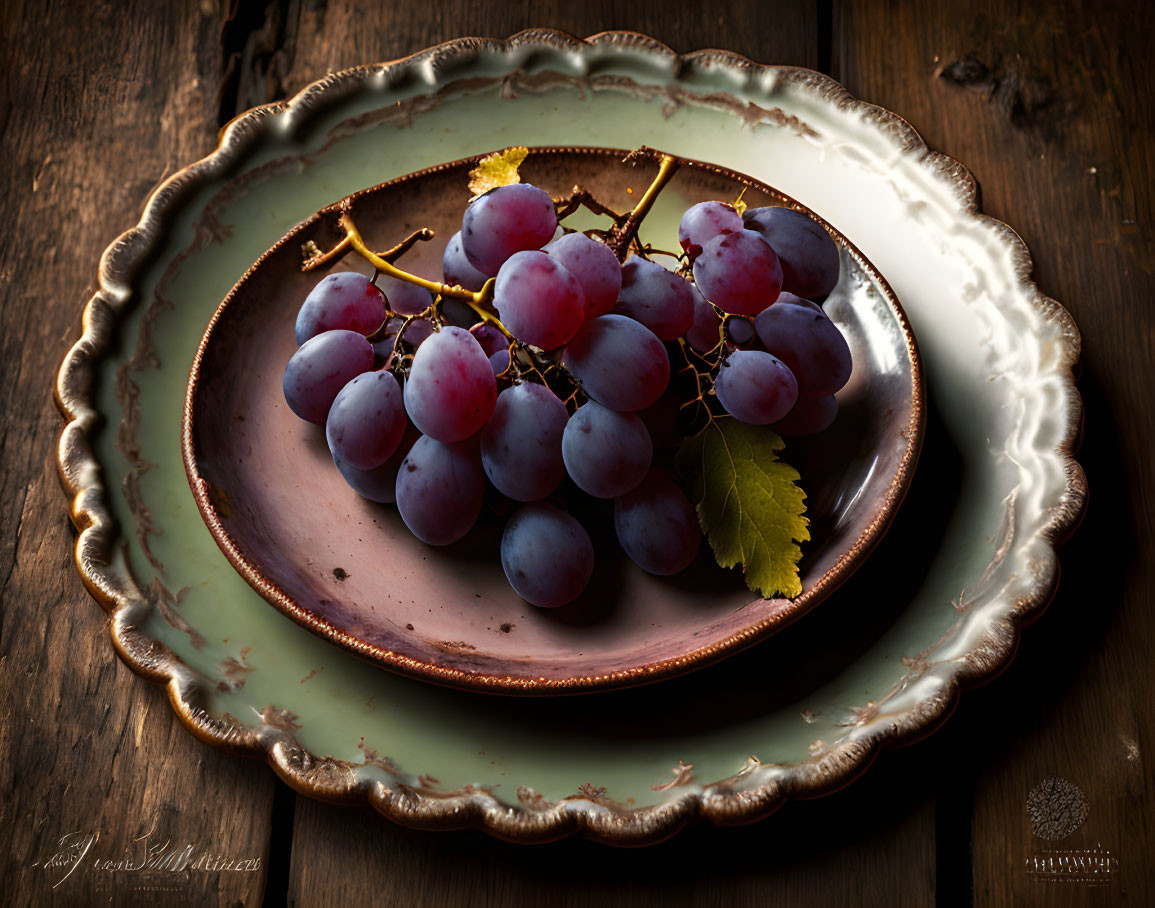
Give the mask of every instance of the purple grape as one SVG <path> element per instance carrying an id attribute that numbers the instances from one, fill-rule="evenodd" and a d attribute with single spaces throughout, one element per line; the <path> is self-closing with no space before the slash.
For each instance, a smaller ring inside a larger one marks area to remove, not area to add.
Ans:
<path id="1" fill-rule="evenodd" d="M 699 548 L 702 536 L 694 509 L 680 488 L 662 471 L 652 470 L 640 485 L 614 502 L 614 522 L 618 539 L 626 553 L 639 567 L 652 574 L 667 576 L 679 573 L 692 562 Z"/>
<path id="2" fill-rule="evenodd" d="M 324 425 L 331 405 L 343 387 L 356 376 L 371 369 L 373 364 L 373 348 L 364 335 L 352 330 L 330 330 L 308 339 L 290 358 L 283 377 L 282 387 L 286 402 L 296 415 L 310 422 Z"/>
<path id="3" fill-rule="evenodd" d="M 758 315 L 755 324 L 756 331 L 767 351 L 782 360 L 792 371 L 797 381 L 800 396 L 825 396 L 833 394 L 845 385 L 851 375 L 852 359 L 848 344 L 838 328 L 823 311 L 782 299 Z"/>
<path id="4" fill-rule="evenodd" d="M 504 325 L 520 340 L 546 350 L 557 349 L 570 340 L 585 321 L 586 304 L 579 282 L 560 261 L 541 251 L 522 251 L 514 254 L 502 265 L 497 275 L 493 302 Z"/>
<path id="5" fill-rule="evenodd" d="M 591 318 L 606 314 L 613 310 L 617 302 L 622 282 L 622 269 L 614 253 L 607 246 L 580 233 L 571 233 L 554 240 L 544 247 L 543 251 L 558 259 L 575 277 L 581 286 L 586 302 L 586 317 Z"/>
<path id="6" fill-rule="evenodd" d="M 679 227 L 678 236 L 680 245 L 692 261 L 700 255 L 706 243 L 721 234 L 737 233 L 743 229 L 742 219 L 733 206 L 719 201 L 705 201 L 692 206 L 683 214 Z"/>
<path id="7" fill-rule="evenodd" d="M 477 438 L 446 444 L 424 435 L 417 440 L 401 464 L 396 481 L 396 503 L 403 520 L 415 537 L 430 545 L 447 545 L 463 537 L 473 525 L 480 513 L 486 486 L 485 475 L 481 467 Z"/>
<path id="8" fill-rule="evenodd" d="M 465 329 L 450 326 L 443 328 L 424 341 L 415 354 L 409 376 L 404 389 L 404 403 L 410 418 L 425 435 L 446 443 L 459 441 L 478 432 L 492 413 L 496 397 L 496 385 L 493 372 L 488 360 L 475 338 Z"/>
<path id="9" fill-rule="evenodd" d="M 662 342 L 642 324 L 625 316 L 610 314 L 589 321 L 565 348 L 562 360 L 588 396 L 605 406 L 618 411 L 632 411 L 644 409 L 654 403 L 666 390 L 670 374 L 669 360 Z"/>
<path id="10" fill-rule="evenodd" d="M 708 242 L 694 264 L 693 273 L 700 293 L 728 313 L 755 315 L 775 301 L 781 289 L 782 271 L 774 251 L 764 243 L 758 234 L 747 229 L 736 233 L 719 235 Z"/>
<path id="11" fill-rule="evenodd" d="M 479 323 L 474 325 L 469 329 L 480 345 L 487 356 L 492 356 L 500 351 L 508 351 L 509 339 L 498 329 L 491 324 Z"/>
<path id="12" fill-rule="evenodd" d="M 369 470 L 379 466 L 391 457 L 400 443 L 407 424 L 401 389 L 393 375 L 385 371 L 370 371 L 353 378 L 337 395 L 328 413 L 326 424 L 326 438 L 333 458 L 360 470 Z"/>
<path id="13" fill-rule="evenodd" d="M 739 317 L 730 317 L 726 323 L 726 339 L 729 344 L 738 348 L 746 348 L 753 340 L 755 336 L 755 327 L 749 320 Z"/>
<path id="14" fill-rule="evenodd" d="M 511 361 L 510 353 L 508 349 L 504 349 L 496 352 L 489 357 L 489 362 L 495 377 L 503 375 L 509 368 Z"/>
<path id="15" fill-rule="evenodd" d="M 398 448 L 389 459 L 379 466 L 368 470 L 360 470 L 337 459 L 334 462 L 344 479 L 356 493 L 365 498 L 382 503 L 393 503 L 396 499 L 396 481 L 400 466 L 417 440 L 421 435 L 412 424 L 408 423 Z"/>
<path id="16" fill-rule="evenodd" d="M 614 498 L 629 492 L 641 482 L 650 466 L 653 453 L 652 440 L 644 424 L 636 414 L 613 411 L 590 400 L 576 411 L 565 426 L 561 449 L 566 469 L 573 480 L 586 493 L 598 498 Z"/>
<path id="17" fill-rule="evenodd" d="M 772 428 L 781 435 L 796 436 L 815 434 L 825 430 L 832 424 L 838 413 L 837 399 L 831 395 L 820 397 L 806 397 L 800 396 L 787 416 L 772 424 Z"/>
<path id="18" fill-rule="evenodd" d="M 402 342 L 408 345 L 414 350 L 418 349 L 424 342 L 435 333 L 433 324 L 427 319 L 414 318 L 409 324 L 402 336 Z"/>
<path id="19" fill-rule="evenodd" d="M 632 255 L 621 268 L 622 284 L 615 313 L 633 318 L 647 327 L 662 341 L 673 340 L 685 334 L 691 329 L 694 319 L 695 297 L 693 284 L 654 262 Z"/>
<path id="20" fill-rule="evenodd" d="M 384 464 L 369 470 L 360 470 L 338 460 L 334 462 L 345 481 L 359 496 L 380 503 L 392 504 L 396 499 L 395 485 L 398 469 L 403 458 L 398 458 L 395 462 L 391 459 Z"/>
<path id="21" fill-rule="evenodd" d="M 524 506 L 515 513 L 506 526 L 501 543 L 501 561 L 507 579 L 517 594 L 535 606 L 549 609 L 562 606 L 576 598 L 585 589 L 593 572 L 594 552 L 588 535 L 582 526 L 571 516 L 553 505 L 537 503 Z"/>
<path id="22" fill-rule="evenodd" d="M 323 332 L 338 329 L 351 330 L 366 336 L 377 329 L 387 317 L 384 294 L 364 276 L 353 272 L 332 273 L 321 280 L 306 297 L 297 316 L 295 334 L 298 345 Z"/>
<path id="23" fill-rule="evenodd" d="M 412 318 L 402 337 L 402 343 L 415 351 L 433 332 L 433 326 L 431 322 L 422 318 Z M 396 336 L 408 317 L 398 316 L 389 320 L 385 336 L 373 344 L 374 351 L 380 356 L 387 357 L 394 351 Z"/>
<path id="24" fill-rule="evenodd" d="M 487 276 L 476 269 L 466 257 L 461 245 L 461 234 L 459 230 L 450 240 L 443 253 L 442 262 L 443 273 L 445 282 L 450 285 L 458 285 L 468 290 L 479 291 L 487 280 Z"/>
<path id="25" fill-rule="evenodd" d="M 553 492 L 564 478 L 566 471 L 562 456 L 562 438 L 569 416 L 563 403 L 545 386 L 533 383 L 521 383 L 508 388 L 499 393 L 493 414 L 481 432 L 481 454 L 483 468 L 491 483 L 503 494 L 515 500 L 526 502 L 541 499 Z"/>
<path id="26" fill-rule="evenodd" d="M 378 275 L 377 285 L 384 294 L 389 308 L 392 312 L 401 315 L 418 315 L 432 304 L 433 298 L 430 292 L 421 286 L 385 275 Z"/>
<path id="27" fill-rule="evenodd" d="M 721 319 L 714 308 L 701 294 L 694 285 L 690 285 L 694 288 L 694 318 L 691 328 L 686 334 L 686 338 L 691 347 L 702 353 L 710 352 L 719 345 L 721 337 L 720 329 Z"/>
<path id="28" fill-rule="evenodd" d="M 780 295 L 777 302 L 785 304 L 787 303 L 804 307 L 825 314 L 825 310 L 822 305 L 812 300 L 801 297 L 789 292 L 783 291 Z"/>
<path id="29" fill-rule="evenodd" d="M 451 297 L 443 297 L 439 307 L 440 314 L 445 324 L 463 328 L 469 331 L 477 322 L 478 316 L 476 310 L 464 300 Z"/>
<path id="30" fill-rule="evenodd" d="M 510 366 L 509 340 L 501 331 L 489 324 L 479 323 L 470 328 L 470 332 L 476 338 L 489 359 L 490 364 L 495 376 L 502 375 Z"/>
<path id="31" fill-rule="evenodd" d="M 798 395 L 797 382 L 787 366 L 771 354 L 759 351 L 739 351 L 730 354 L 720 367 L 714 385 L 716 396 L 726 411 L 740 421 L 757 425 L 770 424 L 786 416 L 794 405 Z"/>
<path id="32" fill-rule="evenodd" d="M 395 338 L 397 333 L 404 321 L 403 317 L 392 317 L 386 326 L 387 330 L 383 337 L 372 344 L 375 353 L 381 357 L 387 357 L 394 351 Z M 406 335 L 410 332 L 407 328 Z"/>
<path id="33" fill-rule="evenodd" d="M 552 239 L 557 227 L 556 213 L 550 196 L 543 190 L 530 184 L 518 183 L 494 188 L 471 202 L 466 209 L 461 233 L 462 249 L 471 265 L 484 275 L 495 276 L 503 264 L 514 254 L 521 251 L 538 250 Z"/>
<path id="34" fill-rule="evenodd" d="M 749 209 L 744 216 L 746 229 L 757 232 L 776 253 L 782 268 L 782 289 L 803 297 L 816 297 L 828 294 L 837 284 L 839 276 L 839 253 L 835 242 L 821 225 L 804 213 L 781 207 Z"/>

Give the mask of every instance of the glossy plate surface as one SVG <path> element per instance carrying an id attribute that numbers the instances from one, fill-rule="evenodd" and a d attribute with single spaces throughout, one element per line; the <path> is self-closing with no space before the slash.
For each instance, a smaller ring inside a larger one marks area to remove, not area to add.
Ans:
<path id="1" fill-rule="evenodd" d="M 960 690 L 993 677 L 1013 654 L 1020 628 L 1047 605 L 1059 577 L 1055 546 L 1076 522 L 1086 497 L 1083 474 L 1071 454 L 1082 414 L 1071 371 L 1080 343 L 1070 316 L 1031 282 L 1028 252 L 1011 229 L 977 213 L 975 186 L 964 166 L 928 150 L 909 125 L 813 72 L 762 66 L 716 51 L 681 57 L 642 36 L 613 32 L 585 42 L 541 30 L 503 41 L 461 40 L 402 61 L 330 76 L 287 103 L 260 109 L 231 124 L 216 154 L 176 174 L 151 196 L 139 226 L 115 242 L 101 262 L 101 287 L 86 310 L 84 333 L 62 366 L 56 393 L 67 423 L 58 446 L 61 472 L 78 529 L 77 563 L 88 588 L 110 610 L 114 645 L 136 671 L 167 685 L 174 709 L 193 732 L 215 745 L 263 757 L 296 789 L 331 800 L 368 801 L 392 820 L 428 828 L 475 826 L 521 842 L 581 833 L 604 841 L 637 844 L 664 838 L 692 819 L 732 823 L 762 817 L 793 796 L 822 794 L 858 776 L 880 749 L 924 736 L 945 718 Z M 212 312 L 250 265 L 294 225 L 336 198 L 396 176 L 510 144 L 653 147 L 749 173 L 808 205 L 855 242 L 891 283 L 919 340 L 928 400 L 923 450 L 910 494 L 868 563 L 814 613 L 745 653 L 682 678 L 628 690 L 572 698 L 515 699 L 451 690 L 384 672 L 326 643 L 269 607 L 230 566 L 197 513 L 181 460 L 181 415 L 190 364 Z"/>
<path id="2" fill-rule="evenodd" d="M 504 518 L 487 510 L 467 538 L 442 550 L 422 544 L 407 531 L 395 507 L 361 500 L 332 465 L 322 428 L 299 420 L 284 403 L 279 375 L 295 350 L 294 325 L 300 302 L 325 273 L 301 273 L 301 246 L 333 247 L 345 234 L 337 222 L 343 206 L 335 205 L 300 224 L 253 266 L 216 311 L 193 364 L 185 413 L 185 464 L 198 506 L 224 553 L 256 591 L 298 623 L 377 664 L 438 683 L 508 693 L 549 694 L 649 683 L 700 667 L 756 642 L 812 608 L 855 571 L 885 530 L 908 486 L 921 441 L 923 412 L 922 385 L 915 344 L 900 306 L 868 261 L 840 236 L 844 273 L 825 306 L 850 343 L 855 364 L 853 378 L 839 394 L 840 414 L 834 426 L 816 438 L 790 440 L 781 457 L 801 471 L 812 533 L 800 569 L 804 593 L 794 599 L 763 599 L 748 591 L 739 573 L 718 568 L 705 544 L 693 567 L 675 578 L 655 578 L 628 562 L 616 544 L 610 507 L 589 502 L 583 519 L 597 547 L 595 577 L 582 597 L 562 610 L 535 609 L 516 596 L 502 573 L 499 548 Z M 411 249 L 399 263 L 417 274 L 437 281 L 444 243 L 459 228 L 474 158 L 405 177 L 353 196 L 347 209 L 372 248 L 390 247 L 418 225 L 433 228 L 438 236 Z M 560 198 L 578 184 L 616 211 L 628 211 L 657 172 L 657 163 L 624 164 L 625 150 L 534 149 L 521 168 L 522 178 Z M 641 239 L 657 248 L 675 248 L 680 213 L 700 200 L 743 198 L 752 207 L 789 203 L 781 194 L 711 167 L 684 161 L 645 223 Z M 566 223 L 607 228 L 610 220 L 584 212 Z M 335 266 L 372 272 L 354 253 Z"/>

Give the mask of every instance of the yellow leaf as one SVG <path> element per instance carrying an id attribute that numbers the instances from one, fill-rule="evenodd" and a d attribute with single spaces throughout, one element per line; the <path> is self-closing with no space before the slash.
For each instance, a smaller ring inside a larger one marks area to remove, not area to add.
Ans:
<path id="1" fill-rule="evenodd" d="M 797 564 L 802 555 L 798 544 L 810 539 L 805 510 L 805 493 L 796 484 L 800 474 L 776 456 L 785 444 L 769 427 L 748 425 L 728 416 L 712 420 L 700 434 L 684 440 L 676 456 L 677 472 L 688 481 L 692 503 L 721 567 L 741 566 L 750 589 L 768 598 L 775 596 L 796 597 L 802 593 Z"/>
<path id="2" fill-rule="evenodd" d="M 521 182 L 518 169 L 528 154 L 528 148 L 520 146 L 515 146 L 486 156 L 471 170 L 469 188 L 474 198 L 496 187 L 513 184 Z"/>

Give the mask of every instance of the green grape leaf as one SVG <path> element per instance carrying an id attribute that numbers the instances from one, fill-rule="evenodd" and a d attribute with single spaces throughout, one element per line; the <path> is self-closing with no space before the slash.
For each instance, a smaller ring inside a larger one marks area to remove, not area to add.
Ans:
<path id="1" fill-rule="evenodd" d="M 469 190 L 475 198 L 496 187 L 520 183 L 519 167 L 528 154 L 528 148 L 521 146 L 515 146 L 483 157 L 470 172 Z"/>
<path id="2" fill-rule="evenodd" d="M 730 417 L 713 418 L 701 432 L 681 442 L 674 464 L 689 492 L 702 528 L 711 543 L 718 564 L 725 568 L 741 565 L 749 588 L 767 598 L 775 596 L 797 597 L 802 591 L 797 564 L 802 555 L 799 543 L 810 540 L 803 490 L 796 483 L 800 476 L 793 467 L 777 459 L 784 442 L 769 427 L 749 425 Z"/>

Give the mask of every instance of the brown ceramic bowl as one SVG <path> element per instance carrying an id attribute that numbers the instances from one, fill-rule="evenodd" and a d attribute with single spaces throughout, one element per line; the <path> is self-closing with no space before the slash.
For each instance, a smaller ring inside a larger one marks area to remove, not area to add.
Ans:
<path id="1" fill-rule="evenodd" d="M 394 507 L 363 500 L 346 485 L 330 459 L 322 428 L 298 419 L 283 401 L 280 376 L 295 347 L 294 324 L 299 304 L 321 275 L 301 273 L 302 246 L 310 241 L 327 250 L 343 236 L 334 204 L 301 223 L 255 263 L 219 306 L 204 335 L 191 370 L 183 422 L 183 457 L 197 505 L 218 544 L 241 575 L 276 608 L 319 635 L 385 668 L 453 687 L 516 694 L 557 694 L 621 687 L 658 680 L 699 668 L 755 643 L 813 608 L 852 573 L 881 538 L 901 502 L 918 459 L 924 419 L 922 380 L 916 345 L 905 315 L 886 282 L 849 242 L 823 221 L 841 247 L 843 275 L 825 306 L 850 343 L 855 365 L 834 426 L 818 436 L 790 441 L 782 457 L 801 472 L 812 533 L 800 564 L 803 593 L 795 599 L 759 599 L 748 591 L 739 573 L 718 568 L 705 541 L 694 565 L 675 578 L 654 578 L 632 565 L 617 546 L 609 511 L 593 507 L 587 523 L 598 557 L 594 578 L 583 596 L 560 610 L 538 610 L 520 599 L 507 584 L 498 556 L 502 517 L 488 510 L 467 538 L 447 548 L 430 548 L 409 534 Z M 370 247 L 383 250 L 422 226 L 434 228 L 438 239 L 415 246 L 398 264 L 417 274 L 439 280 L 443 244 L 459 229 L 473 158 L 433 167 L 358 193 L 344 201 Z M 656 163 L 624 165 L 624 151 L 588 148 L 538 148 L 521 167 L 522 178 L 560 197 L 578 183 L 616 210 L 629 210 L 656 172 Z M 743 186 L 749 207 L 775 204 L 807 209 L 762 183 L 708 164 L 685 160 L 647 221 L 642 237 L 668 249 L 675 244 L 677 218 L 687 205 L 706 199 L 734 200 Z M 370 270 L 355 255 L 333 270 Z"/>

